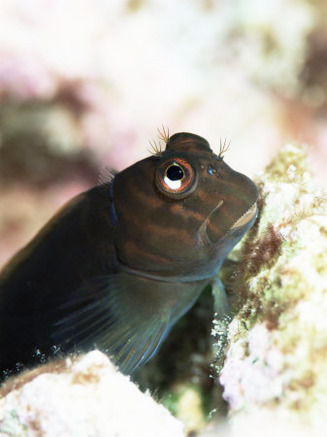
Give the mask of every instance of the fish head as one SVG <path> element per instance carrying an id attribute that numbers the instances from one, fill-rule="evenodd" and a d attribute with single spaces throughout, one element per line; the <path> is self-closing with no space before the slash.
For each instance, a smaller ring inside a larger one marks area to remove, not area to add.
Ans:
<path id="1" fill-rule="evenodd" d="M 189 133 L 179 133 L 167 138 L 165 149 L 129 167 L 116 175 L 112 183 L 115 220 L 114 243 L 119 263 L 126 268 L 149 276 L 169 278 L 179 278 L 185 281 L 213 276 L 219 269 L 222 262 L 230 250 L 253 224 L 257 214 L 256 202 L 258 195 L 257 187 L 248 177 L 231 169 L 224 161 L 222 156 L 214 154 L 205 138 Z"/>

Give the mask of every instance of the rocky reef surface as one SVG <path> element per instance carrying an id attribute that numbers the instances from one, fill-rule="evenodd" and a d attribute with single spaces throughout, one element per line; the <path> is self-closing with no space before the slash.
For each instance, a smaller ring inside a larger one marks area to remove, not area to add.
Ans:
<path id="1" fill-rule="evenodd" d="M 228 345 L 222 366 L 219 370 L 223 393 L 229 409 L 229 421 L 237 430 L 233 435 L 237 435 L 248 420 L 262 425 L 268 421 L 272 427 L 293 424 L 312 432 L 327 432 L 326 410 L 327 404 L 327 328 L 326 316 L 327 304 L 327 199 L 325 192 L 317 186 L 310 173 L 307 155 L 308 147 L 290 144 L 285 146 L 258 179 L 260 190 L 260 218 L 233 256 L 238 265 L 229 277 L 228 286 L 233 304 L 232 315 L 225 340 Z M 223 322 L 216 320 L 215 325 L 219 333 L 223 327 Z"/>
<path id="2" fill-rule="evenodd" d="M 167 436 L 184 437 L 183 425 L 168 412 L 165 408 L 154 401 L 149 394 L 143 393 L 125 376 L 118 372 L 105 355 L 98 351 L 92 351 L 84 356 L 74 359 L 69 359 L 43 366 L 33 371 L 27 372 L 8 382 L 2 389 L 0 404 L 0 436 L 37 437 L 41 436 L 54 437 L 84 437 L 97 436 L 101 437 L 128 436 Z"/>

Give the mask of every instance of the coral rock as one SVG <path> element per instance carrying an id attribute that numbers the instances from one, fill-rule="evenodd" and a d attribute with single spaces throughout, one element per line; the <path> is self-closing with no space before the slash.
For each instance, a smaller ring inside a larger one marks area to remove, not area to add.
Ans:
<path id="1" fill-rule="evenodd" d="M 118 372 L 105 355 L 98 351 L 93 351 L 83 356 L 75 359 L 69 359 L 48 364 L 9 380 L 2 390 L 3 397 L 0 401 L 0 436 L 59 437 L 87 437 L 91 436 L 108 437 L 140 436 L 145 437 L 161 436 L 184 437 L 182 424 L 174 418 L 165 408 L 154 401 L 149 394 L 143 393 L 125 376 Z"/>
<path id="2" fill-rule="evenodd" d="M 224 397 L 229 405 L 229 417 L 232 424 L 243 429 L 245 417 L 263 417 L 273 425 L 279 421 L 306 426 L 312 432 L 327 429 L 326 409 L 327 405 L 327 259 L 327 201 L 323 190 L 317 187 L 309 171 L 307 155 L 308 150 L 305 146 L 286 145 L 262 175 L 258 183 L 261 193 L 261 210 L 259 219 L 234 257 L 239 263 L 239 268 L 233 275 L 230 286 L 233 291 L 233 305 L 234 317 L 227 332 L 228 346 L 227 355 L 220 374 L 220 381 L 224 389 Z"/>

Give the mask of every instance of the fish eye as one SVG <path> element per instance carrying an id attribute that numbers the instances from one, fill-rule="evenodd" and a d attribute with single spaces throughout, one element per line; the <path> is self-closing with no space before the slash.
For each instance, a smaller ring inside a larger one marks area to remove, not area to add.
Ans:
<path id="1" fill-rule="evenodd" d="M 174 189 L 178 189 L 182 186 L 184 177 L 185 177 L 185 173 L 183 169 L 179 164 L 175 163 L 173 163 L 166 169 L 164 179 L 165 184 L 170 188 L 174 190 Z"/>
<path id="2" fill-rule="evenodd" d="M 175 198 L 181 198 L 191 194 L 195 188 L 196 174 L 191 164 L 184 159 L 178 157 L 165 161 L 157 168 L 156 177 L 156 184 L 159 190 L 170 197 Z"/>

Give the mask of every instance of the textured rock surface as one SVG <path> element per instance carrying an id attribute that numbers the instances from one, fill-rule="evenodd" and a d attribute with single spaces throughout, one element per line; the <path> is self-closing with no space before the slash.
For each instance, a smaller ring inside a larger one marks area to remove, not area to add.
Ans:
<path id="1" fill-rule="evenodd" d="M 127 437 L 134 436 L 150 437 L 159 436 L 184 437 L 183 425 L 174 418 L 165 408 L 154 401 L 149 394 L 143 393 L 125 376 L 117 372 L 107 357 L 98 351 L 93 351 L 84 356 L 73 361 L 69 360 L 47 365 L 33 371 L 25 373 L 8 383 L 2 389 L 2 397 L 0 401 L 0 436 L 57 437 Z"/>
<path id="2" fill-rule="evenodd" d="M 240 266 L 232 275 L 229 286 L 233 292 L 233 305 L 234 317 L 228 329 L 228 344 L 227 355 L 220 374 L 220 381 L 224 389 L 223 395 L 228 404 L 231 424 L 240 431 L 248 419 L 260 423 L 270 422 L 272 427 L 277 423 L 300 424 L 315 432 L 327 430 L 326 410 L 327 406 L 327 259 L 327 208 L 326 195 L 313 181 L 308 168 L 307 148 L 303 146 L 287 145 L 259 178 L 261 211 L 259 221 L 249 233 L 241 248 L 233 254 Z M 216 321 L 217 329 L 221 328 L 221 323 Z"/>

